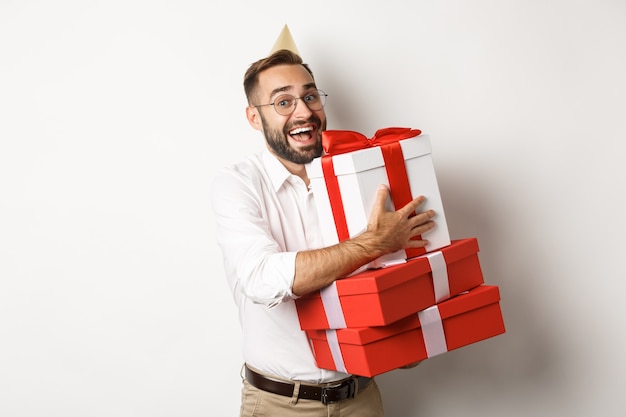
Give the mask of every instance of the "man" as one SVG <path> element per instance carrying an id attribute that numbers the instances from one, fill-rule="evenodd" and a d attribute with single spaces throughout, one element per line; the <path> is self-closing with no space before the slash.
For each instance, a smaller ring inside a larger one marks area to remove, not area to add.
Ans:
<path id="1" fill-rule="evenodd" d="M 366 231 L 358 236 L 330 247 L 323 247 L 305 164 L 322 155 L 321 134 L 326 128 L 325 93 L 318 89 L 310 69 L 295 52 L 281 49 L 251 65 L 244 76 L 244 88 L 248 102 L 246 113 L 249 124 L 264 135 L 267 149 L 219 172 L 213 183 L 212 194 L 218 243 L 222 251 L 228 282 L 238 308 L 243 334 L 243 353 L 245 365 L 242 393 L 241 416 L 338 416 L 383 417 L 382 401 L 376 383 L 373 379 L 317 368 L 306 334 L 300 328 L 294 299 L 322 288 L 382 255 L 405 248 L 426 246 L 427 240 L 411 240 L 434 227 L 432 210 L 413 215 L 425 198 L 419 197 L 397 211 L 388 211 L 383 207 L 389 192 L 385 185 L 379 188 Z"/>

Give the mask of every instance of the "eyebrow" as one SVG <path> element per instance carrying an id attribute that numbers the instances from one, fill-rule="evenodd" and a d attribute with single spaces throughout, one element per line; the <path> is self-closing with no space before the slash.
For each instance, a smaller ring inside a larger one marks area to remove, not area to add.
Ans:
<path id="1" fill-rule="evenodd" d="M 283 92 L 288 92 L 288 91 L 293 89 L 295 87 L 291 86 L 282 86 L 284 87 L 280 87 L 273 90 L 272 91 L 270 95 L 270 98 L 274 96 L 275 94 Z M 303 86 L 305 90 L 308 90 L 316 88 L 316 86 L 315 82 L 311 82 L 311 83 L 306 84 Z"/>

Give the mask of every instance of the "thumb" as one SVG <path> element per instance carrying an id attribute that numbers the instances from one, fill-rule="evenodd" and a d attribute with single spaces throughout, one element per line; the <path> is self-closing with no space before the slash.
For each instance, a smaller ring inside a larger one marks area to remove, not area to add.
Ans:
<path id="1" fill-rule="evenodd" d="M 378 213 L 385 211 L 385 205 L 390 193 L 389 188 L 384 184 L 380 184 L 377 189 L 375 199 L 372 210 Z"/>

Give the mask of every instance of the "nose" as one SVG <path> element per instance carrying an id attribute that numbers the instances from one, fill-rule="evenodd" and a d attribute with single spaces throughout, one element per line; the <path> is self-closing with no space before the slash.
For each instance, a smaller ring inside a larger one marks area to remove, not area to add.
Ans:
<path id="1" fill-rule="evenodd" d="M 310 110 L 303 98 L 297 98 L 294 105 L 295 107 L 293 114 L 295 117 L 304 118 L 309 118 L 313 112 L 314 111 Z"/>

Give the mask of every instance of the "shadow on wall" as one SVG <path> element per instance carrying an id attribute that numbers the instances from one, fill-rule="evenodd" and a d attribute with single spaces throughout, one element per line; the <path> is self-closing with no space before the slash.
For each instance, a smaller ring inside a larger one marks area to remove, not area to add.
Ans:
<path id="1" fill-rule="evenodd" d="M 448 412 L 458 412 L 464 415 L 476 415 L 499 406 L 493 402 L 515 405 L 519 409 L 526 409 L 541 393 L 542 387 L 548 389 L 562 385 L 559 369 L 563 366 L 559 335 L 552 331 L 556 326 L 550 324 L 540 300 L 534 300 L 532 280 L 528 279 L 528 271 L 538 273 L 546 253 L 535 247 L 523 247 L 525 241 L 506 235 L 514 232 L 510 226 L 511 219 L 515 218 L 515 200 L 499 196 L 494 184 L 485 183 L 485 173 L 463 172 L 462 176 L 440 169 L 437 175 L 452 238 L 477 237 L 480 249 L 479 256 L 486 284 L 499 286 L 506 333 L 429 359 L 413 369 L 393 371 L 378 377 L 384 399 L 386 412 L 388 416 L 426 415 L 442 415 L 442 403 Z M 499 202 L 499 207 L 490 206 L 495 201 Z M 534 266 L 529 266 L 528 259 L 533 259 Z M 463 185 L 459 184 L 458 178 L 463 178 Z"/>
<path id="2" fill-rule="evenodd" d="M 497 177 L 485 170 L 495 168 L 481 166 L 481 161 L 463 156 L 463 164 L 454 164 L 454 154 L 446 167 L 438 157 L 434 160 L 450 233 L 453 239 L 477 237 L 480 249 L 479 256 L 486 284 L 499 286 L 506 333 L 425 361 L 416 368 L 389 372 L 378 377 L 388 417 L 451 415 L 487 415 L 489 410 L 496 412 L 506 409 L 526 410 L 530 407 L 543 408 L 537 401 L 562 402 L 568 400 L 566 393 L 562 338 L 552 330 L 559 327 L 551 321 L 546 297 L 537 297 L 542 292 L 541 283 L 551 279 L 549 268 L 540 267 L 548 262 L 548 252 L 517 235 L 521 227 L 518 221 L 528 215 L 522 211 L 529 202 L 516 200 L 517 196 L 513 191 L 524 185 L 515 182 L 524 175 L 517 172 L 506 172 L 510 167 L 502 165 Z M 371 99 L 380 95 L 365 87 L 371 84 L 357 71 L 348 79 L 338 79 L 335 70 L 352 62 L 347 52 L 336 59 L 328 59 L 315 66 L 317 84 L 330 94 L 326 108 L 329 119 L 328 128 L 354 130 L 370 136 L 379 128 L 395 125 L 393 121 L 378 125 L 378 115 L 372 115 L 373 108 L 383 108 L 380 118 L 398 116 L 384 107 L 384 103 Z"/>

